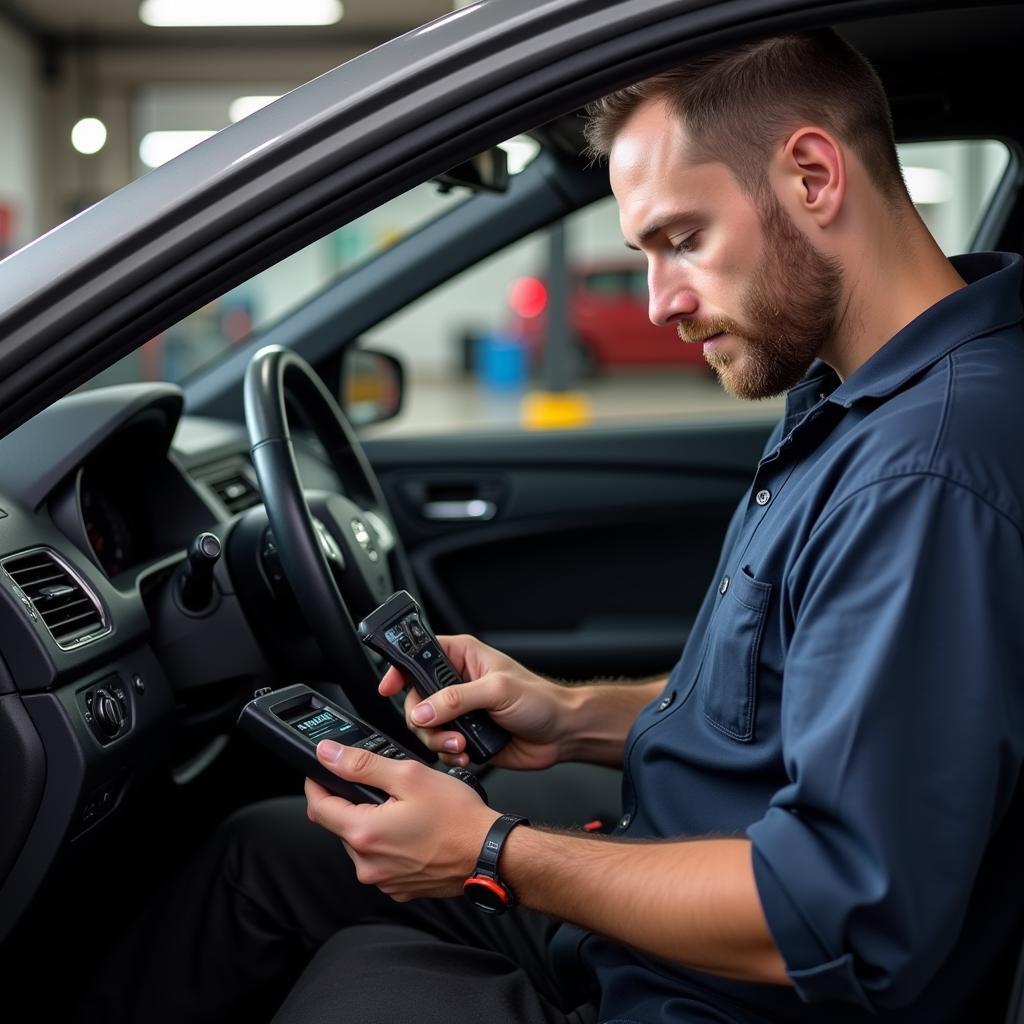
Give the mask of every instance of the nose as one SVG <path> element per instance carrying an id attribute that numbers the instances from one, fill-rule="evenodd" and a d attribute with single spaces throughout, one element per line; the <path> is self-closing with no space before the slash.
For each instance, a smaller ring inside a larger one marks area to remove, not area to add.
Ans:
<path id="1" fill-rule="evenodd" d="M 648 272 L 649 306 L 649 319 L 655 326 L 664 326 L 675 322 L 681 318 L 695 315 L 699 305 L 695 292 L 685 281 L 681 281 L 678 276 L 664 271 L 652 262 Z"/>

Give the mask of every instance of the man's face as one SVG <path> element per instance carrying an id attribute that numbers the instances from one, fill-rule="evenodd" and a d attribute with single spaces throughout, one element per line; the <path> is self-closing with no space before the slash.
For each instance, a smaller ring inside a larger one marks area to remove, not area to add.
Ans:
<path id="1" fill-rule="evenodd" d="M 621 227 L 628 244 L 647 254 L 651 321 L 657 324 L 674 324 L 683 343 L 703 343 L 705 359 L 715 369 L 727 391 L 741 398 L 756 399 L 779 395 L 797 383 L 835 331 L 841 294 L 841 273 L 836 265 L 816 250 L 799 231 L 766 183 L 765 198 L 756 204 L 738 184 L 730 169 L 721 163 L 696 163 L 689 159 L 685 131 L 661 101 L 649 101 L 639 108 L 616 137 L 610 156 L 611 184 L 619 205 Z"/>

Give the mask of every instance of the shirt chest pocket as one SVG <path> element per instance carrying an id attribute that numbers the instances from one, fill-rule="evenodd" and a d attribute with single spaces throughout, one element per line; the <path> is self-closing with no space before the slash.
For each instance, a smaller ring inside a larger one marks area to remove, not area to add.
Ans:
<path id="1" fill-rule="evenodd" d="M 720 604 L 709 629 L 708 641 L 700 673 L 700 689 L 704 716 L 711 725 L 735 740 L 746 742 L 753 738 L 757 696 L 757 673 L 760 650 L 773 585 L 755 579 L 747 567 L 731 577 L 724 578 L 720 589 Z"/>

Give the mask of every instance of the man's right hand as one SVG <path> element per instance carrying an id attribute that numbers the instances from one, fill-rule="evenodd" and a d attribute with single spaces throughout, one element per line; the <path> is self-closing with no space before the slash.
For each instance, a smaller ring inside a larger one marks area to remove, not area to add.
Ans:
<path id="1" fill-rule="evenodd" d="M 468 765 L 463 735 L 444 728 L 444 724 L 469 711 L 483 710 L 512 735 L 512 741 L 490 762 L 498 766 L 520 770 L 544 769 L 560 761 L 561 743 L 572 726 L 572 688 L 560 686 L 533 673 L 517 662 L 469 635 L 438 636 L 439 642 L 456 670 L 466 682 L 451 686 L 423 701 L 410 686 L 405 703 L 406 720 L 411 730 L 448 765 Z M 399 693 L 408 685 L 401 673 L 392 666 L 381 680 L 378 691 L 387 698 Z"/>

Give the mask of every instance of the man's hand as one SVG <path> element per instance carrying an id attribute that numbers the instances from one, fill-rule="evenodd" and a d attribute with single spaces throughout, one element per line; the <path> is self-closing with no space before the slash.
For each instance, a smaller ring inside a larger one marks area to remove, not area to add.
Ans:
<path id="1" fill-rule="evenodd" d="M 336 796 L 309 778 L 305 783 L 308 818 L 339 836 L 353 861 L 359 882 L 375 886 L 400 903 L 419 897 L 448 897 L 462 894 L 463 881 L 472 872 L 485 835 L 497 816 L 470 787 L 415 760 L 392 760 L 362 749 L 345 747 L 331 741 L 322 741 L 317 748 L 317 757 L 324 766 L 343 779 L 372 786 L 387 792 L 391 798 L 381 805 L 355 804 Z"/>
<path id="2" fill-rule="evenodd" d="M 497 766 L 521 770 L 543 769 L 557 763 L 562 755 L 561 745 L 573 726 L 573 690 L 555 684 L 531 672 L 517 662 L 472 636 L 438 636 L 439 642 L 454 667 L 467 682 L 444 689 L 427 700 L 423 700 L 410 688 L 405 704 L 406 718 L 410 728 L 449 765 L 468 765 L 464 737 L 459 733 L 443 729 L 443 724 L 471 710 L 484 710 L 514 738 L 491 762 Z M 380 694 L 389 697 L 401 692 L 406 684 L 399 670 L 390 668 L 379 685 Z"/>

